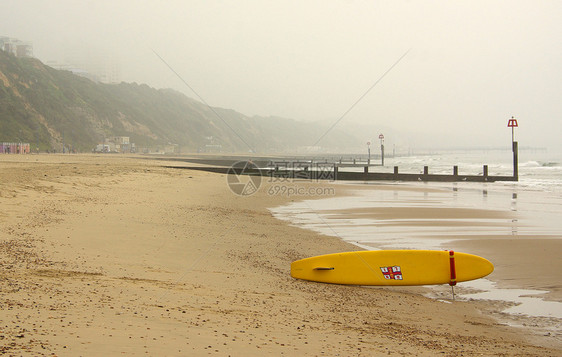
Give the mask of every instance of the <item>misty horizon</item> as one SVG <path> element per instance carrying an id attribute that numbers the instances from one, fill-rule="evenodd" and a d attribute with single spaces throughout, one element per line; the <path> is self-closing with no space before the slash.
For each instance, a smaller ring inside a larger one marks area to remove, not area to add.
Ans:
<path id="1" fill-rule="evenodd" d="M 229 108 L 248 116 L 279 117 L 311 122 L 320 121 L 344 130 L 364 127 L 360 141 L 375 141 L 383 131 L 388 142 L 403 147 L 509 147 L 512 134 L 506 123 L 513 116 L 519 121 L 515 137 L 522 147 L 543 147 L 553 150 L 562 149 L 558 135 L 562 132 L 560 95 L 562 84 L 561 3 L 524 1 L 491 3 L 486 2 L 452 3 L 441 1 L 414 3 L 405 1 L 389 3 L 349 1 L 282 3 L 251 1 L 233 4 L 170 1 L 164 7 L 155 1 L 139 6 L 133 1 L 80 3 L 65 0 L 50 4 L 39 1 L 9 1 L 4 4 L 1 35 L 33 42 L 35 56 L 43 62 L 55 61 L 64 62 L 72 56 L 113 56 L 120 66 L 119 79 L 125 82 L 145 83 L 151 87 L 175 89 L 194 99 L 200 97 L 212 107 Z M 155 54 L 159 55 L 178 73 L 177 77 Z M 408 54 L 392 68 L 393 64 L 408 50 Z M 308 144 L 312 145 L 319 138 L 313 137 Z"/>

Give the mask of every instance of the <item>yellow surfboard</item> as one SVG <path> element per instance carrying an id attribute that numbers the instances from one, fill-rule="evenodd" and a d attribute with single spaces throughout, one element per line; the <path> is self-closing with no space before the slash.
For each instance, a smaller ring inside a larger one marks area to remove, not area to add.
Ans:
<path id="1" fill-rule="evenodd" d="M 377 251 L 364 251 L 337 253 L 312 257 L 296 261 L 291 264 L 291 276 L 298 279 L 327 283 L 359 285 L 421 285 L 444 284 L 454 285 L 459 282 L 481 278 L 491 273 L 494 268 L 492 263 L 481 257 L 474 255 L 449 251 L 423 250 L 381 250 Z"/>

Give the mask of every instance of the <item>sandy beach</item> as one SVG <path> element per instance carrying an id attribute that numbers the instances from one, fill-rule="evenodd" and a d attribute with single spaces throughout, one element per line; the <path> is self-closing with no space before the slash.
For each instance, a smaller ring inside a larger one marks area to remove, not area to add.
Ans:
<path id="1" fill-rule="evenodd" d="M 338 239 L 292 226 L 273 217 L 268 208 L 282 205 L 299 198 L 268 194 L 265 188 L 248 197 L 234 195 L 228 187 L 225 175 L 199 171 L 165 168 L 166 161 L 114 155 L 0 155 L 0 351 L 7 355 L 85 356 L 104 355 L 185 355 L 250 356 L 273 355 L 341 356 L 414 355 L 556 356 L 562 354 L 562 347 L 550 338 L 529 333 L 525 329 L 510 327 L 483 313 L 481 303 L 428 299 L 415 290 L 329 285 L 295 280 L 289 276 L 290 262 L 313 255 L 361 249 Z M 559 248 L 546 241 L 528 248 L 528 260 Z M 499 249 L 496 239 L 477 246 L 480 253 Z M 499 271 L 507 284 L 515 270 Z M 552 298 L 559 298 L 560 290 L 555 290 Z"/>

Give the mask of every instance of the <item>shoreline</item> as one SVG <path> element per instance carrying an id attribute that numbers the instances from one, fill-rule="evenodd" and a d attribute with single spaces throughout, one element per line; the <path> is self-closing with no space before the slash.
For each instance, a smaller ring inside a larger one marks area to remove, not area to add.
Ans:
<path id="1" fill-rule="evenodd" d="M 552 299 L 562 302 L 562 285 L 553 285 L 553 281 L 560 281 L 562 277 L 562 264 L 556 256 L 562 247 L 562 238 L 559 232 L 543 232 L 536 219 L 525 213 L 503 207 L 487 206 L 465 193 L 463 204 L 459 204 L 456 199 L 447 202 L 448 189 L 436 187 L 429 188 L 410 185 L 385 185 L 381 187 L 358 184 L 344 186 L 344 193 L 334 199 L 328 198 L 319 203 L 312 201 L 306 204 L 294 203 L 295 209 L 288 206 L 274 209 L 276 215 L 285 220 L 300 208 L 305 211 L 302 219 L 295 217 L 298 224 L 307 229 L 312 229 L 323 234 L 330 234 L 363 248 L 369 247 L 381 249 L 453 249 L 476 254 L 485 257 L 493 257 L 498 263 L 493 274 L 498 276 L 497 282 L 504 284 L 523 284 L 515 287 L 552 289 Z M 369 196 L 363 194 L 370 191 L 377 192 Z M 486 191 L 492 194 L 493 188 L 488 187 Z M 534 212 L 535 217 L 541 215 Z"/>
<path id="2" fill-rule="evenodd" d="M 143 354 L 179 355 L 184 354 L 248 355 L 279 354 L 331 355 L 396 354 L 431 355 L 438 353 L 556 355 L 561 347 L 549 346 L 540 341 L 527 341 L 523 331 L 504 326 L 481 314 L 473 304 L 462 302 L 443 303 L 406 291 L 318 284 L 294 280 L 289 275 L 290 262 L 304 257 L 359 248 L 335 238 L 322 235 L 289 225 L 273 217 L 267 208 L 290 203 L 292 198 L 268 196 L 263 190 L 250 197 L 237 197 L 227 188 L 225 175 L 162 168 L 163 163 L 135 157 L 33 155 L 25 158 L 0 158 L 1 171 L 0 256 L 2 260 L 0 301 L 3 309 L 1 351 L 10 354 L 31 353 L 36 355 Z"/>
<path id="3" fill-rule="evenodd" d="M 526 226 L 530 219 L 508 209 L 468 204 L 464 206 L 440 206 L 438 196 L 449 189 L 441 187 L 421 187 L 402 183 L 398 186 L 389 184 L 378 187 L 370 183 L 366 185 L 359 183 L 355 185 L 346 185 L 347 193 L 334 200 L 327 199 L 318 203 L 311 201 L 305 205 L 296 204 L 296 208 L 285 207 L 274 210 L 279 219 L 287 220 L 294 212 L 301 210 L 306 213 L 288 220 L 303 228 L 337 237 L 362 249 L 451 249 L 484 257 L 492 261 L 495 266 L 494 272 L 485 278 L 458 284 L 455 288 L 458 298 L 477 302 L 479 310 L 494 317 L 497 321 L 526 329 L 539 337 L 543 335 L 553 339 L 554 346 L 562 344 L 562 333 L 560 329 L 562 293 L 561 279 L 562 263 L 556 256 L 562 247 L 560 235 L 535 231 Z M 390 202 L 382 200 L 374 206 L 365 203 L 356 193 L 370 190 L 395 191 Z M 437 299 L 451 299 L 450 290 L 446 287 L 432 286 L 424 293 L 421 287 L 407 289 L 413 291 L 420 290 L 420 294 Z M 513 230 L 513 222 L 526 221 L 519 230 L 524 232 L 509 235 L 501 232 Z M 424 194 L 423 200 L 411 198 L 409 193 Z M 488 186 L 485 191 L 492 196 L 494 189 Z M 373 236 L 382 236 L 389 240 L 373 239 Z M 420 202 L 426 200 L 431 202 L 428 206 Z M 413 233 L 416 228 L 422 228 L 422 232 Z M 471 230 L 463 231 L 470 224 Z M 470 191 L 478 191 L 473 186 Z M 392 232 L 390 237 L 384 233 Z"/>

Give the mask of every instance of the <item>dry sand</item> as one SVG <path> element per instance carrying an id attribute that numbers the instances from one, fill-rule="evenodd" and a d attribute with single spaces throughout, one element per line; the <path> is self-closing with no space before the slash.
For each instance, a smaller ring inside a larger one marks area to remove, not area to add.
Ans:
<path id="1" fill-rule="evenodd" d="M 480 313 L 476 304 L 464 302 L 441 302 L 423 297 L 413 291 L 319 284 L 295 280 L 288 275 L 291 261 L 313 255 L 360 249 L 339 240 L 290 226 L 272 217 L 267 208 L 285 203 L 291 198 L 267 195 L 265 188 L 250 197 L 235 196 L 229 189 L 224 175 L 195 171 L 163 168 L 164 162 L 116 156 L 64 155 L 0 155 L 0 350 L 8 355 L 214 355 L 227 356 L 278 355 L 341 356 L 390 354 L 395 355 L 562 355 L 562 349 L 529 336 L 522 330 L 505 326 Z"/>

